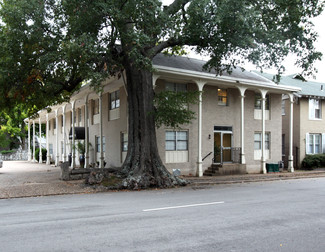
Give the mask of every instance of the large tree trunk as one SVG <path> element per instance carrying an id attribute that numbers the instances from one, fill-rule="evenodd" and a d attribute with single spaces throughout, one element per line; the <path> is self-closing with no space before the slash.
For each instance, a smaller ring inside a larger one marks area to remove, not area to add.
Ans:
<path id="1" fill-rule="evenodd" d="M 153 105 L 154 94 L 152 82 L 152 73 L 145 70 L 140 70 L 136 68 L 130 63 L 124 65 L 127 79 L 128 111 L 129 117 L 128 124 L 129 128 L 128 135 L 128 152 L 124 163 L 122 167 L 122 172 L 126 177 L 123 182 L 123 186 L 126 188 L 133 189 L 155 187 L 163 188 L 181 185 L 185 185 L 185 181 L 170 174 L 161 161 L 158 151 L 156 137 L 156 131 L 153 113 L 154 109 L 154 103 Z"/>

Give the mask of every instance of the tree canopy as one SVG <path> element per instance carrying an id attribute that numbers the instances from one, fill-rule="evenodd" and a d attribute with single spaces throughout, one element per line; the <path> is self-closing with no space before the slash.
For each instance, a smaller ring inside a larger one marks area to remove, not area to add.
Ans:
<path id="1" fill-rule="evenodd" d="M 321 54 L 315 50 L 313 43 L 317 37 L 310 19 L 320 14 L 324 6 L 324 1 L 306 0 L 191 0 L 176 0 L 168 6 L 157 0 L 113 0 L 109 1 L 103 0 L 42 0 L 2 0 L 0 14 L 2 21 L 0 27 L 0 108 L 4 109 L 22 102 L 34 112 L 48 105 L 66 100 L 72 92 L 79 88 L 83 81 L 91 80 L 94 85 L 98 85 L 102 80 L 124 68 L 123 63 L 126 55 L 139 68 L 151 70 L 151 58 L 166 49 L 173 53 L 186 45 L 192 46 L 197 53 L 209 55 L 211 58 L 206 67 L 221 70 L 223 66 L 239 66 L 243 57 L 263 69 L 272 66 L 281 69 L 283 59 L 290 51 L 298 56 L 297 64 L 303 68 L 309 75 L 312 71 L 312 65 L 315 60 L 320 59 Z"/>
<path id="2" fill-rule="evenodd" d="M 67 100 L 71 94 L 87 82 L 99 90 L 104 79 L 110 76 L 118 76 L 125 72 L 129 119 L 128 132 L 128 153 L 120 172 L 124 177 L 123 187 L 134 188 L 154 186 L 163 187 L 184 183 L 167 172 L 159 156 L 156 140 L 154 110 L 154 93 L 152 83 L 152 58 L 160 52 L 181 53 L 185 45 L 189 46 L 198 53 L 208 55 L 210 59 L 205 66 L 208 70 L 214 68 L 218 74 L 227 69 L 241 65 L 244 58 L 262 69 L 272 66 L 283 72 L 282 60 L 291 52 L 298 56 L 297 65 L 303 68 L 306 75 L 313 72 L 313 63 L 322 56 L 315 50 L 314 43 L 317 38 L 311 19 L 321 13 L 324 7 L 324 0 L 175 0 L 170 5 L 165 5 L 159 0 L 8 0 L 2 0 L 0 12 L 0 110 L 7 109 L 21 103 L 30 108 L 29 113 L 33 113 L 44 107 Z M 163 107 L 166 111 L 172 107 Z M 172 121 L 175 126 L 179 122 Z"/>

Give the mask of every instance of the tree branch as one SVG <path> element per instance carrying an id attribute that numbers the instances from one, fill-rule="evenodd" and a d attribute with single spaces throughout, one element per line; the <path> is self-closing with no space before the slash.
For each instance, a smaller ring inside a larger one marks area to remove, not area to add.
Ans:
<path id="1" fill-rule="evenodd" d="M 168 6 L 164 6 L 164 12 L 168 15 L 173 15 L 183 8 L 187 3 L 191 1 L 192 0 L 175 0 L 173 3 Z"/>

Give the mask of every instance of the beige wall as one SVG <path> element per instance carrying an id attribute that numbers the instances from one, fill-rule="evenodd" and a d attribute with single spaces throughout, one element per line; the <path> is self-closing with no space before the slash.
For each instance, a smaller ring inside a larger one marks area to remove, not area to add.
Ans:
<path id="1" fill-rule="evenodd" d="M 301 163 L 304 158 L 306 154 L 306 133 L 313 133 L 320 134 L 325 133 L 325 103 L 323 100 L 321 109 L 322 111 L 322 119 L 314 120 L 309 119 L 309 98 L 303 97 L 295 101 L 293 107 L 294 112 L 293 117 L 293 144 L 294 168 L 301 168 Z M 286 156 L 285 160 L 287 161 L 289 146 L 289 113 L 290 109 L 289 104 L 289 100 L 286 100 L 286 114 L 283 118 L 283 133 L 286 137 L 285 141 L 286 145 Z"/>
<path id="2" fill-rule="evenodd" d="M 233 147 L 240 147 L 240 92 L 236 87 L 228 88 L 228 106 L 221 106 L 217 104 L 217 92 L 218 86 L 207 83 L 204 88 L 203 92 L 202 115 L 202 157 L 213 151 L 214 141 L 214 126 L 231 126 L 233 130 Z M 127 132 L 127 97 L 121 80 L 117 80 L 108 84 L 103 95 L 103 134 L 106 140 L 106 150 L 105 155 L 106 167 L 117 167 L 121 166 L 121 132 Z M 245 93 L 245 141 L 246 167 L 248 173 L 257 173 L 261 172 L 261 164 L 260 160 L 254 160 L 254 132 L 262 130 L 262 121 L 254 119 L 254 104 L 255 90 L 247 90 Z M 281 94 L 270 94 L 270 110 L 271 116 L 270 120 L 266 120 L 266 132 L 271 132 L 271 154 L 270 159 L 266 162 L 277 162 L 281 160 L 281 136 L 282 132 L 281 107 Z M 198 121 L 196 118 L 191 124 L 182 126 L 183 129 L 188 130 L 189 134 L 189 139 L 188 162 L 182 163 L 170 163 L 165 165 L 169 170 L 176 169 L 181 169 L 181 174 L 196 174 L 198 150 Z M 115 120 L 109 120 L 109 93 L 118 89 L 120 90 L 120 118 Z M 99 124 L 92 124 L 92 112 L 91 103 L 89 100 L 89 120 L 90 124 L 89 129 L 90 134 L 89 139 L 93 149 L 90 153 L 90 162 L 96 162 L 95 143 L 95 135 L 99 136 Z M 165 150 L 165 127 L 157 128 L 157 136 L 158 150 L 164 163 L 166 159 Z M 70 117 L 71 105 L 68 105 L 66 115 L 66 128 L 65 133 L 68 142 L 68 134 L 71 126 Z M 53 132 L 53 119 L 49 135 L 49 142 L 53 144 L 53 149 L 55 154 L 56 149 L 55 145 L 56 141 Z M 165 80 L 159 78 L 155 91 L 158 92 L 165 88 Z M 203 161 L 203 169 L 207 169 L 211 165 L 213 156 L 212 154 Z M 84 120 L 84 103 L 77 103 L 76 108 L 82 108 L 82 123 Z M 197 85 L 189 82 L 188 86 L 189 90 L 197 90 Z M 198 104 L 188 106 L 193 112 L 198 112 Z M 63 137 L 60 129 L 61 124 L 59 121 L 59 144 Z M 58 115 L 62 114 L 61 108 Z M 181 83 L 188 83 L 183 81 L 178 81 Z M 71 150 L 67 149 L 67 155 Z M 220 88 L 225 88 L 225 86 L 220 86 Z M 90 99 L 96 99 L 95 96 Z M 211 139 L 208 138 L 210 133 Z"/>
<path id="3" fill-rule="evenodd" d="M 306 133 L 319 133 L 317 134 L 325 133 L 325 103 L 323 100 L 322 103 L 321 111 L 322 115 L 322 119 L 314 120 L 309 119 L 309 99 L 307 98 L 300 98 L 299 102 L 300 110 L 299 117 L 300 115 L 300 120 L 299 143 L 298 141 L 299 147 L 299 163 L 300 165 L 302 161 L 306 154 Z"/>

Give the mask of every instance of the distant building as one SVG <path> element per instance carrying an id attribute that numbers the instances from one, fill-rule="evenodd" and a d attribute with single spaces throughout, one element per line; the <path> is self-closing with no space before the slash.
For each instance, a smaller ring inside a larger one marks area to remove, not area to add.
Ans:
<path id="1" fill-rule="evenodd" d="M 325 153 L 325 84 L 311 81 L 306 81 L 299 75 L 282 76 L 279 84 L 301 89 L 294 96 L 293 108 L 294 114 L 293 118 L 294 122 L 293 138 L 294 158 L 294 166 L 299 168 L 306 154 L 314 154 Z M 289 137 L 289 116 L 290 102 L 288 96 L 284 95 L 282 101 L 282 154 L 284 162 L 288 163 Z M 263 74 L 261 75 L 271 80 L 273 76 L 270 74 Z"/>

